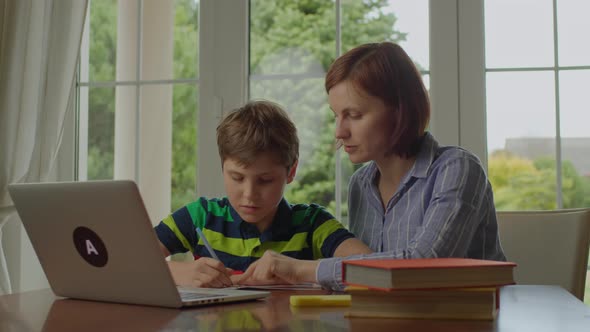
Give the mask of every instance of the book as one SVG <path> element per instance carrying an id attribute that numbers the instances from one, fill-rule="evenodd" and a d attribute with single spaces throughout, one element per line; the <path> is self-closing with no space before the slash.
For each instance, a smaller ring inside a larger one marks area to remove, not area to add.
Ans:
<path id="1" fill-rule="evenodd" d="M 342 267 L 343 271 L 343 282 L 348 285 L 364 286 L 383 290 L 394 289 L 454 288 L 499 286 L 503 285 L 514 284 L 513 268 L 517 265 L 512 262 L 506 262 L 461 258 L 426 258 L 422 259 L 389 259 L 351 260 L 343 261 Z"/>
<path id="2" fill-rule="evenodd" d="M 351 296 L 351 308 L 344 314 L 347 317 L 418 319 L 445 319 L 468 320 L 495 320 L 499 307 L 499 290 L 495 287 L 487 287 L 485 288 L 426 289 L 416 290 L 376 290 L 359 288 L 345 289 Z"/>

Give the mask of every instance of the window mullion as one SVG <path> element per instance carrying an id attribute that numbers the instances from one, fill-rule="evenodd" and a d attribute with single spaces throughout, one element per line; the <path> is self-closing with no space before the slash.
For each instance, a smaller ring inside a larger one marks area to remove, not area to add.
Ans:
<path id="1" fill-rule="evenodd" d="M 199 79 L 200 83 L 199 94 L 198 137 L 197 196 L 203 196 L 216 197 L 224 195 L 223 180 L 216 142 L 216 128 L 223 115 L 246 102 L 248 98 L 249 42 L 249 0 L 218 0 L 200 2 L 199 34 L 200 48 Z"/>

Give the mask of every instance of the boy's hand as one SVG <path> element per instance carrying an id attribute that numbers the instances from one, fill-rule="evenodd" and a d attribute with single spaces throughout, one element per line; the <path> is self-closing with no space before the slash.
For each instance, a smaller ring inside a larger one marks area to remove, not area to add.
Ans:
<path id="1" fill-rule="evenodd" d="M 232 286 L 232 281 L 230 280 L 231 270 L 226 268 L 221 261 L 206 257 L 202 257 L 194 261 L 184 262 L 175 262 L 173 261 L 167 262 L 176 285 L 188 287 L 201 287 L 218 288 Z"/>
<path id="2" fill-rule="evenodd" d="M 317 282 L 316 277 L 316 269 L 319 261 L 299 260 L 285 256 L 268 249 L 261 258 L 249 266 L 247 270 L 240 276 L 236 283 L 243 285 L 257 285 L 280 284 L 294 284 L 308 282 Z"/>

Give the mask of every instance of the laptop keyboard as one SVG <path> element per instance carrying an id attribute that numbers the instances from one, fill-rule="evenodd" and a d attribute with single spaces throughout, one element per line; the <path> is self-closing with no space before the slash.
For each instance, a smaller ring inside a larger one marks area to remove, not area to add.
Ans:
<path id="1" fill-rule="evenodd" d="M 192 292 L 180 291 L 181 300 L 184 301 L 193 301 L 202 299 L 206 298 L 211 299 L 224 297 L 227 295 L 214 294 L 198 293 Z"/>

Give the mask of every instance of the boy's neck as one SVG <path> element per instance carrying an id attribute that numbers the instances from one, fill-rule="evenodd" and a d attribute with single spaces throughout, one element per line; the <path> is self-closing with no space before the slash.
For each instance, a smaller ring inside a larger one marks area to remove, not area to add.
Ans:
<path id="1" fill-rule="evenodd" d="M 269 214 L 270 216 L 271 217 L 266 220 L 262 220 L 254 224 L 261 234 L 265 231 L 270 228 L 273 223 L 273 222 L 278 211 L 278 205 L 275 209 L 275 211 L 273 213 Z"/>

